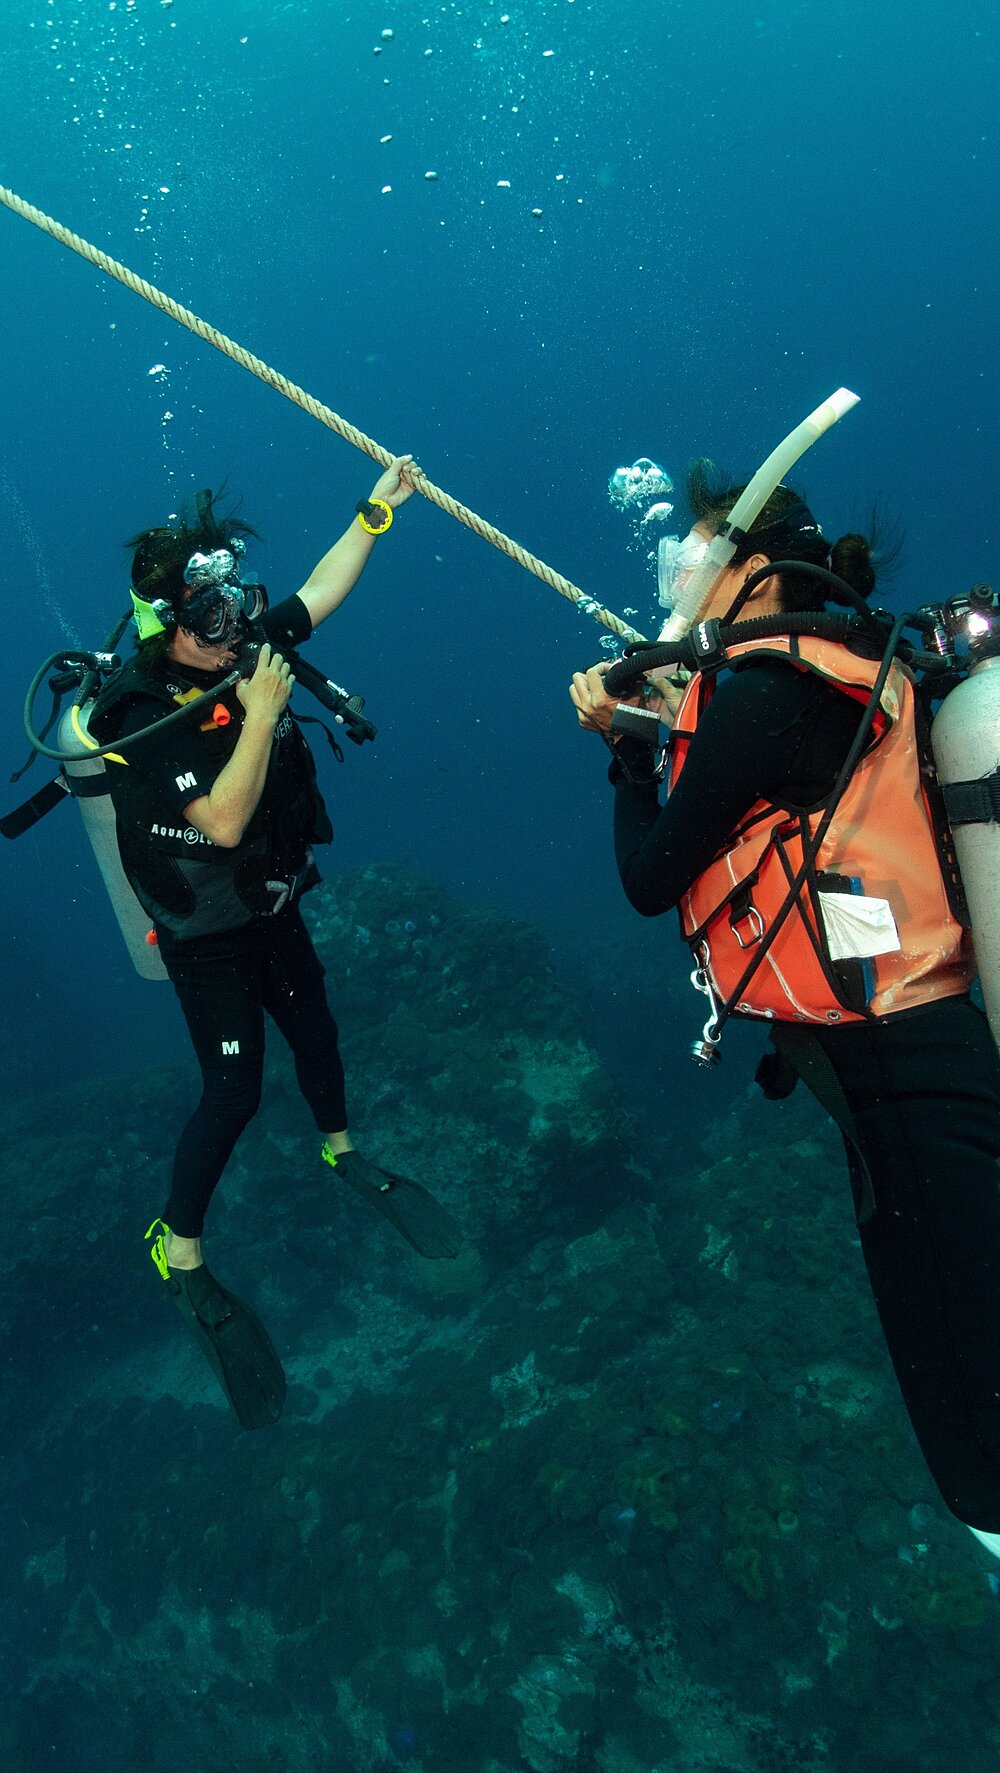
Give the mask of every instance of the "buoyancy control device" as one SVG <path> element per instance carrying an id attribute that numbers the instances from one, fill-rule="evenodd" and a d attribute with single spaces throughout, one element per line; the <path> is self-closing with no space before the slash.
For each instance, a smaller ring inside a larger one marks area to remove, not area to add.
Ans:
<path id="1" fill-rule="evenodd" d="M 239 680 L 253 674 L 260 645 L 254 641 L 247 645 L 235 668 L 219 684 L 191 699 L 140 732 L 102 746 L 89 734 L 88 717 L 104 684 L 122 667 L 115 649 L 133 615 L 131 608 L 118 622 L 99 653 L 65 649 L 47 658 L 33 677 L 25 702 L 24 724 L 32 748 L 27 761 L 11 779 L 17 782 L 38 754 L 59 763 L 59 772 L 42 789 L 0 820 L 0 835 L 12 839 L 33 828 L 44 816 L 68 797 L 76 801 L 132 962 L 140 976 L 156 981 L 167 976 L 150 928 L 150 920 L 127 880 L 119 852 L 116 817 L 104 757 L 122 758 L 154 729 L 201 714 Z M 358 746 L 376 737 L 376 729 L 363 712 L 364 698 L 349 693 L 292 650 L 284 646 L 283 655 L 291 665 L 297 684 L 307 689 L 333 717 L 335 725 Z M 36 730 L 34 708 L 40 688 L 46 678 L 53 695 L 52 710 L 41 732 Z M 55 727 L 57 744 L 48 745 L 47 736 Z M 332 734 L 328 733 L 333 749 L 340 755 Z"/>
<path id="2" fill-rule="evenodd" d="M 691 982 L 710 999 L 710 1014 L 692 1054 L 701 1065 L 717 1061 L 722 1031 L 797 900 L 854 769 L 870 741 L 885 684 L 895 659 L 914 675 L 924 711 L 940 703 L 930 725 L 925 774 L 941 813 L 938 832 L 940 864 L 955 913 L 970 931 L 986 1008 L 995 1040 L 1000 1048 L 1000 598 L 990 586 L 978 585 L 966 594 L 897 615 L 873 609 L 831 570 L 799 561 L 774 561 L 747 579 L 740 602 L 768 577 L 787 571 L 812 574 L 828 594 L 853 607 L 853 615 L 820 611 L 763 617 L 741 622 L 699 621 L 681 641 L 634 644 L 603 678 L 608 696 L 649 696 L 650 707 L 622 705 L 615 712 L 611 735 L 626 733 L 661 751 L 661 771 L 667 768 L 662 726 L 655 714 L 657 691 L 649 679 L 679 668 L 691 672 L 720 669 L 730 649 L 746 641 L 791 634 L 814 635 L 881 655 L 881 664 L 855 738 L 787 898 L 747 955 L 746 970 L 724 1002 L 716 995 L 704 969 L 696 967 Z M 917 630 L 918 641 L 905 639 L 905 630 Z"/>

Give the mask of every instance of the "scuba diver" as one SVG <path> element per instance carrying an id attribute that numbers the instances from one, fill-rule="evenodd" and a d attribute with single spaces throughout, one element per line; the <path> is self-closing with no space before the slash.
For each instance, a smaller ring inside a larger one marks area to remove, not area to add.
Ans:
<path id="1" fill-rule="evenodd" d="M 383 1215 L 426 1258 L 456 1257 L 463 1236 L 448 1214 L 419 1184 L 378 1167 L 355 1148 L 350 1137 L 337 1026 L 326 1000 L 323 970 L 301 915 L 300 899 L 319 879 L 312 847 L 333 837 L 309 748 L 288 705 L 295 677 L 287 656 L 341 605 L 356 583 L 376 541 L 413 491 L 410 455 L 394 458 L 347 529 L 296 593 L 269 608 L 265 590 L 242 572 L 249 525 L 215 512 L 211 493 L 198 494 L 196 515 L 182 513 L 178 527 L 146 529 L 129 542 L 137 654 L 111 676 L 89 709 L 89 741 L 105 758 L 124 876 L 152 925 L 151 936 L 183 1012 L 202 1075 L 202 1098 L 179 1135 L 168 1201 L 149 1232 L 154 1263 L 245 1428 L 277 1421 L 284 1401 L 286 1375 L 257 1316 L 218 1282 L 203 1261 L 201 1242 L 206 1209 L 237 1140 L 260 1104 L 266 1011 L 291 1048 L 300 1089 L 323 1136 L 322 1158 L 342 1181 Z M 196 701 L 191 719 L 179 714 Z"/>
<path id="2" fill-rule="evenodd" d="M 746 489 L 722 484 L 710 461 L 701 461 L 688 477 L 693 527 L 682 543 L 666 550 L 661 601 L 678 601 L 720 536 L 731 546 L 683 646 L 628 648 L 629 658 L 574 674 L 570 692 L 581 726 L 600 732 L 612 751 L 615 856 L 626 898 L 646 918 L 677 908 L 711 1012 L 693 1056 L 714 1063 L 723 1024 L 731 1014 L 767 1020 L 773 1042 L 756 1078 L 771 1099 L 788 1095 L 800 1077 L 838 1125 L 844 1139 L 860 1242 L 888 1349 L 919 1445 L 947 1507 L 997 1556 L 1000 1549 L 1000 1060 L 987 1018 L 969 997 L 976 966 L 949 824 L 999 814 L 965 810 L 936 779 L 928 740 L 927 679 L 919 683 L 898 637 L 904 624 L 867 607 L 876 578 L 871 544 L 851 533 L 830 544 L 803 499 L 779 482 L 745 529 L 730 521 Z M 850 617 L 818 609 L 831 599 L 854 610 Z"/>

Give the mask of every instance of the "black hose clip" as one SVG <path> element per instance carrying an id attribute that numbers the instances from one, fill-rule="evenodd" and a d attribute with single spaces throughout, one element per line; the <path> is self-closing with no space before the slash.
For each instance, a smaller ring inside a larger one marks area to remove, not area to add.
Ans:
<path id="1" fill-rule="evenodd" d="M 696 623 L 687 637 L 688 643 L 694 658 L 694 669 L 701 671 L 710 671 L 719 669 L 728 659 L 728 650 L 721 637 L 722 623 L 713 619 Z"/>

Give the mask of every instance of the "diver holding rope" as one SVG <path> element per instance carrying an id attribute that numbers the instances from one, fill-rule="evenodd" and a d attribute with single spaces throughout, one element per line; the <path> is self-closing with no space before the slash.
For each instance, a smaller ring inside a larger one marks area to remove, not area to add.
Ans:
<path id="1" fill-rule="evenodd" d="M 830 545 L 803 499 L 779 481 L 744 527 L 732 519 L 746 488 L 725 486 L 703 460 L 688 478 L 693 529 L 668 555 L 660 590 L 682 603 L 693 576 L 725 537 L 729 556 L 709 574 L 694 620 L 667 622 L 671 645 L 629 648 L 626 660 L 575 674 L 570 692 L 581 726 L 600 732 L 612 749 L 615 855 L 623 888 L 634 909 L 651 918 L 676 907 L 711 1013 L 693 1054 L 702 1064 L 716 1063 L 723 1026 L 731 1014 L 768 1021 L 773 1045 L 756 1074 L 766 1096 L 783 1098 L 801 1077 L 840 1128 L 846 1149 L 859 1237 L 888 1349 L 920 1447 L 946 1505 L 1000 1556 L 1000 1060 L 987 1018 L 969 997 L 978 957 L 989 1006 L 993 956 L 972 951 L 989 924 L 977 903 L 996 890 L 996 826 L 1000 805 L 991 777 L 940 787 L 929 741 L 928 696 L 951 690 L 938 722 L 989 665 L 1000 666 L 1000 612 L 989 588 L 896 620 L 868 609 L 876 568 L 867 538 L 851 534 Z M 970 919 L 948 822 L 991 833 L 990 869 L 966 870 Z M 955 690 L 958 631 L 966 637 L 969 681 Z M 906 625 L 921 627 L 923 653 L 901 639 Z M 849 617 L 820 611 L 830 598 L 856 612 Z"/>
<path id="2" fill-rule="evenodd" d="M 309 747 L 288 705 L 295 678 L 290 658 L 356 743 L 375 736 L 358 697 L 349 697 L 293 652 L 341 605 L 356 583 L 379 536 L 414 490 L 412 457 L 394 457 L 351 523 L 297 592 L 274 606 L 242 567 L 250 527 L 234 515 L 217 514 L 211 492 L 198 494 L 196 514 L 132 537 L 129 547 L 137 654 L 123 666 L 108 654 L 62 656 L 82 677 L 61 749 L 50 747 L 34 731 L 30 711 L 41 672 L 29 692 L 27 723 L 35 749 L 63 761 L 67 784 L 85 812 L 111 795 L 113 861 L 152 928 L 146 939 L 173 984 L 202 1073 L 202 1098 L 178 1136 L 169 1199 L 148 1232 L 154 1263 L 244 1428 L 276 1422 L 285 1398 L 285 1374 L 268 1335 L 251 1309 L 221 1286 L 203 1262 L 201 1239 L 207 1207 L 237 1140 L 260 1104 L 265 1013 L 275 1022 L 293 1053 L 298 1084 L 323 1138 L 321 1158 L 426 1258 L 454 1258 L 463 1236 L 448 1214 L 419 1183 L 379 1168 L 354 1147 L 348 1128 L 344 1073 L 321 965 L 301 915 L 300 899 L 319 879 L 312 847 L 333 837 Z M 114 867 L 98 854 L 107 879 Z M 116 900 L 127 941 L 130 928 Z M 103 831 L 90 830 L 97 849 Z"/>

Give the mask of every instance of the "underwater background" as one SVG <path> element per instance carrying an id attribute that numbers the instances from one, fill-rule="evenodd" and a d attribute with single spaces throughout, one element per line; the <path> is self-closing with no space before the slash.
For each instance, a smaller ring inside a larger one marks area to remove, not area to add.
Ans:
<path id="1" fill-rule="evenodd" d="M 142 1243 L 197 1083 L 172 993 L 133 974 L 74 808 L 0 851 L 4 982 L 0 1020 L 6 1250 L 0 1402 L 2 1769 L 251 1773 L 701 1773 L 995 1769 L 1000 1762 L 1000 1568 L 943 1509 L 919 1456 L 876 1328 L 835 1131 L 808 1100 L 765 1106 L 751 1084 L 760 1033 L 731 1030 L 722 1069 L 706 1078 L 687 1057 L 703 1019 L 672 918 L 646 925 L 624 903 L 613 863 L 604 748 L 578 731 L 565 686 L 602 652 L 603 628 L 417 497 L 308 655 L 366 702 L 380 737 L 338 766 L 316 753 L 338 835 L 308 910 L 343 1033 L 355 1136 L 376 1157 L 433 1179 L 474 1246 L 444 1277 L 327 1189 L 287 1058 L 273 1041 L 262 1113 L 242 1140 L 212 1209 L 210 1261 L 262 1311 L 294 1382 L 279 1426 L 242 1436 L 162 1301 Z M 649 455 L 673 477 L 680 535 L 684 465 L 703 452 L 744 478 L 793 425 L 843 382 L 863 400 L 792 475 L 832 537 L 863 523 L 876 496 L 906 536 L 901 565 L 879 595 L 892 608 L 952 595 L 996 574 L 997 17 L 983 5 L 812 0 L 509 0 L 506 5 L 239 0 L 10 0 L 0 13 L 0 182 L 126 263 L 334 408 L 648 634 L 661 620 L 647 541 L 607 491 L 615 469 Z M 98 646 L 128 601 L 122 540 L 224 480 L 266 540 L 249 557 L 275 599 L 297 589 L 375 482 L 374 464 L 138 299 L 3 209 L 0 494 L 7 689 L 0 725 L 10 774 L 25 760 L 20 704 L 34 669 L 62 644 Z M 47 779 L 39 761 L 5 806 Z"/>

